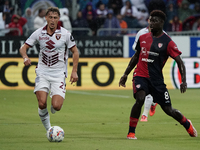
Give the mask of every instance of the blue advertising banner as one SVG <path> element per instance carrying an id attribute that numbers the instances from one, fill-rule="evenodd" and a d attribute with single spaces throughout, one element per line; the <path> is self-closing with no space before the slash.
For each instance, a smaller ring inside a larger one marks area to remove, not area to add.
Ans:
<path id="1" fill-rule="evenodd" d="M 133 43 L 134 45 L 135 37 L 129 37 L 129 57 L 132 57 L 135 52 L 132 48 Z"/>
<path id="2" fill-rule="evenodd" d="M 200 54 L 200 38 L 198 37 L 191 37 L 190 40 L 190 57 L 197 57 L 198 55 L 199 52 Z"/>

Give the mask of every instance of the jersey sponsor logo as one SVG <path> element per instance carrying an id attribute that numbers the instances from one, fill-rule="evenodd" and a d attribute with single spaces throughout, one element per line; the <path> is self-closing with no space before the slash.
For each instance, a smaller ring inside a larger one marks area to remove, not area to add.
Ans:
<path id="1" fill-rule="evenodd" d="M 51 50 L 51 49 L 55 48 L 54 44 L 56 44 L 51 40 L 45 43 L 48 45 L 46 47 Z"/>
<path id="2" fill-rule="evenodd" d="M 147 62 L 153 63 L 154 61 L 154 60 L 146 58 L 142 58 L 142 61 Z"/>
<path id="3" fill-rule="evenodd" d="M 58 41 L 61 37 L 61 34 L 56 34 L 55 36 Z"/>
<path id="4" fill-rule="evenodd" d="M 142 55 L 147 55 L 147 51 L 145 47 L 142 47 L 141 50 Z"/>
<path id="5" fill-rule="evenodd" d="M 163 43 L 158 43 L 158 47 L 161 48 L 163 45 Z"/>
<path id="6" fill-rule="evenodd" d="M 39 35 L 39 40 L 49 40 L 49 37 L 40 37 Z"/>
<path id="7" fill-rule="evenodd" d="M 146 41 L 142 41 L 141 43 L 146 43 Z"/>
<path id="8" fill-rule="evenodd" d="M 159 53 L 149 51 L 148 53 L 150 54 L 148 55 L 159 56 Z"/>

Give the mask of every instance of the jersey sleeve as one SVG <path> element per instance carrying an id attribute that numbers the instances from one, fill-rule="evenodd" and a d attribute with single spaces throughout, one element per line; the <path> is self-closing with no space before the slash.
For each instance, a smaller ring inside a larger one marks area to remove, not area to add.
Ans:
<path id="1" fill-rule="evenodd" d="M 37 30 L 31 34 L 29 38 L 24 42 L 31 47 L 35 45 L 37 42 L 38 33 L 37 35 L 38 32 L 37 31 L 39 30 Z"/>
<path id="2" fill-rule="evenodd" d="M 134 43 L 132 46 L 132 49 L 136 51 L 137 51 L 136 47 L 140 36 L 144 34 L 148 33 L 148 28 L 146 32 L 146 28 L 144 28 L 139 31 L 138 32 L 136 35 Z"/>
<path id="3" fill-rule="evenodd" d="M 139 31 L 136 35 L 134 43 L 132 46 L 132 49 L 136 51 L 136 46 L 140 36 Z"/>
<path id="4" fill-rule="evenodd" d="M 67 48 L 69 49 L 75 46 L 75 41 L 72 35 L 70 34 L 72 33 L 67 32 L 67 41 L 66 39 Z M 65 69 L 65 75 L 66 79 L 68 75 L 68 67 L 67 69 L 68 63 L 68 52 L 67 50 L 66 56 Z"/>
<path id="5" fill-rule="evenodd" d="M 172 41 L 170 41 L 167 48 L 167 53 L 169 56 L 173 58 L 177 57 L 177 56 L 182 54 L 181 50 L 180 52 L 176 44 Z"/>
<path id="6" fill-rule="evenodd" d="M 140 51 L 141 50 L 140 43 L 140 36 L 139 39 L 137 41 L 135 48 L 136 51 Z"/>
<path id="7" fill-rule="evenodd" d="M 67 44 L 67 46 L 69 49 L 73 47 L 74 45 L 75 47 L 75 41 L 72 35 L 71 34 L 70 32 L 68 35 Z"/>

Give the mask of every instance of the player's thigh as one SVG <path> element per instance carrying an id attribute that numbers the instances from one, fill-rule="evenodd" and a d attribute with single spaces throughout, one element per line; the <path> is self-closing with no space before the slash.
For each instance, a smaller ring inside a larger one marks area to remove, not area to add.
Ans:
<path id="1" fill-rule="evenodd" d="M 133 78 L 133 91 L 135 99 L 136 97 L 136 93 L 140 92 L 138 91 L 144 91 L 142 92 L 143 100 L 145 98 L 146 94 L 150 93 L 149 92 L 149 85 L 147 84 L 149 84 L 147 79 L 143 77 L 139 77 L 137 76 Z"/>
<path id="2" fill-rule="evenodd" d="M 46 107 L 47 103 L 46 105 L 47 101 L 47 99 L 48 93 L 44 91 L 40 90 L 42 91 L 36 91 L 36 94 L 35 92 L 38 102 L 39 106 L 42 107 Z"/>
<path id="3" fill-rule="evenodd" d="M 34 93 L 36 93 L 38 91 L 45 91 L 43 92 L 49 93 L 50 85 L 49 77 L 45 76 L 47 77 L 43 76 L 39 76 L 37 75 L 35 79 L 35 84 Z"/>
<path id="4" fill-rule="evenodd" d="M 162 106 L 171 106 L 171 101 L 169 93 L 165 85 L 163 83 L 163 85 L 152 87 L 152 91 L 151 93 L 153 97 L 154 101 L 155 102 L 161 105 Z"/>
<path id="5" fill-rule="evenodd" d="M 65 97 L 66 90 L 65 86 L 66 88 L 65 78 L 63 77 L 59 78 L 52 78 L 51 83 L 50 91 L 51 89 L 50 97 L 54 98 L 53 97 L 53 95 L 55 98 L 53 99 L 62 99 L 62 97 L 64 101 Z M 58 96 L 54 96 L 55 95 L 59 95 Z M 58 97 L 60 96 L 60 98 L 56 98 Z"/>
<path id="6" fill-rule="evenodd" d="M 35 93 L 38 100 L 40 106 L 42 105 L 46 105 L 47 98 L 49 91 L 50 85 L 50 81 L 49 83 L 48 77 L 40 76 L 37 75 L 35 80 L 35 84 L 34 93 Z"/>
<path id="7" fill-rule="evenodd" d="M 52 98 L 52 105 L 55 109 L 55 107 L 59 109 L 61 109 L 62 105 L 63 105 L 64 99 L 62 96 L 58 95 L 53 95 Z"/>

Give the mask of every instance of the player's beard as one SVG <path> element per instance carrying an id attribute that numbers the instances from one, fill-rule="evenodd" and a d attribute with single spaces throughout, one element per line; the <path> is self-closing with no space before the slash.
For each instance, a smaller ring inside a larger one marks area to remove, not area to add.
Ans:
<path id="1" fill-rule="evenodd" d="M 49 28 L 52 30 L 56 28 L 56 25 L 55 24 L 51 25 L 50 23 Z"/>
<path id="2" fill-rule="evenodd" d="M 54 27 L 50 27 L 52 26 L 48 27 L 52 30 L 56 28 Z"/>

